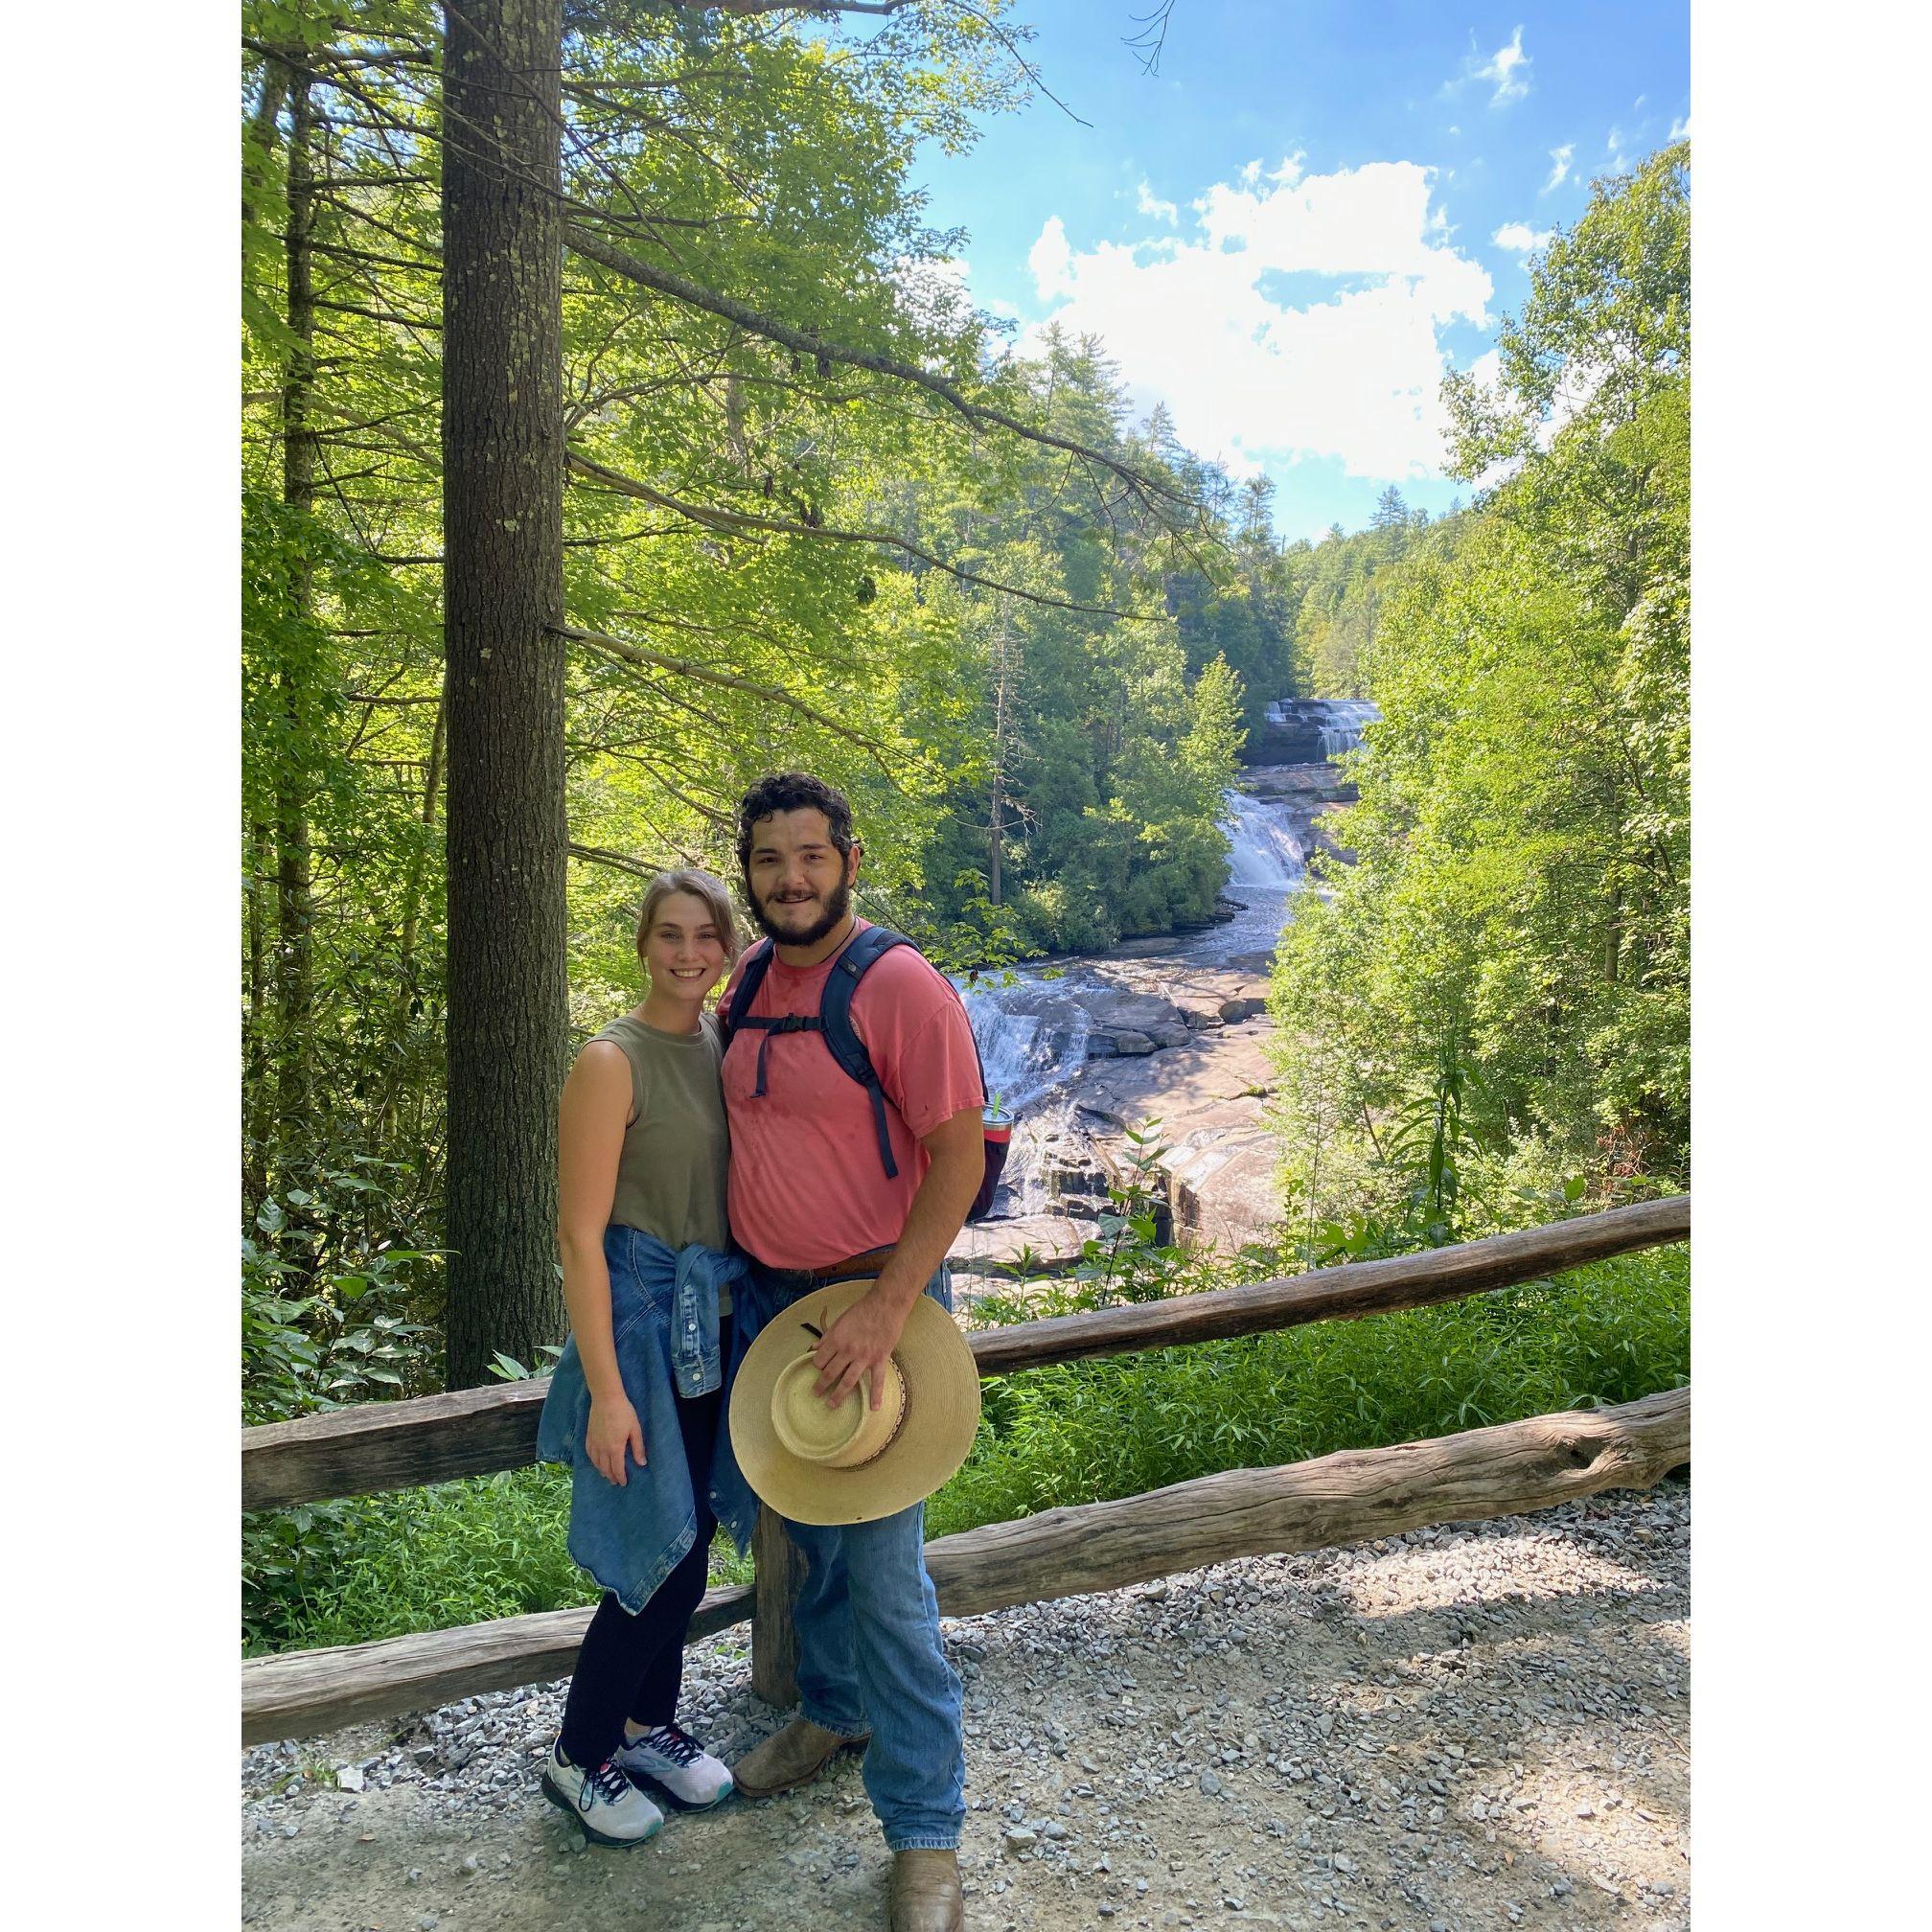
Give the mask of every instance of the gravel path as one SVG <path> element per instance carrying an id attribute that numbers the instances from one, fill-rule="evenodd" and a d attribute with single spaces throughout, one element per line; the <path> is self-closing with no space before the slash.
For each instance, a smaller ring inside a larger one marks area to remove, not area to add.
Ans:
<path id="1" fill-rule="evenodd" d="M 966 1681 L 969 1814 L 961 1852 L 972 1932 L 1063 1932 L 1074 1927 L 1342 1926 L 1448 1932 L 1506 1925 L 1688 1927 L 1689 1484 L 1668 1480 L 1650 1494 L 1617 1492 L 1539 1514 L 1300 1556 L 1237 1559 L 1146 1586 L 946 1622 L 949 1649 Z M 412 1719 L 249 1751 L 242 1760 L 243 1922 L 317 1932 L 503 1932 L 643 1922 L 694 1932 L 883 1926 L 886 1855 L 851 1760 L 806 1791 L 671 1821 L 656 1840 L 632 1852 L 589 1849 L 536 1790 L 537 1765 L 558 1724 L 562 1686 L 482 1696 Z M 686 1670 L 685 1722 L 729 1758 L 779 1721 L 750 1693 L 745 1628 L 693 1647 Z"/>

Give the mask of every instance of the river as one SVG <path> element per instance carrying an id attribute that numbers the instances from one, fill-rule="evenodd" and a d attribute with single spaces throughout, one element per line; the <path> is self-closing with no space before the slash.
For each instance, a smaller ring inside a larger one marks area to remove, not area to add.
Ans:
<path id="1" fill-rule="evenodd" d="M 994 1218 L 966 1232 L 957 1259 L 1002 1261 L 1022 1246 L 1062 1255 L 1086 1236 L 1125 1148 L 1125 1128 L 1155 1116 L 1177 1151 L 1165 1162 L 1178 1238 L 1226 1248 L 1263 1236 L 1272 1218 L 1274 1155 L 1263 1116 L 1272 1072 L 1262 1001 L 1277 938 L 1304 885 L 1314 818 L 1346 791 L 1340 770 L 1325 762 L 1253 770 L 1227 794 L 1231 917 L 1198 932 L 1126 942 L 1105 953 L 1027 964 L 1000 986 L 961 985 L 985 1064 L 989 1092 L 1019 1118 Z M 1300 719 L 1332 756 L 1353 747 L 1374 708 L 1353 700 L 1328 707 L 1300 701 Z"/>

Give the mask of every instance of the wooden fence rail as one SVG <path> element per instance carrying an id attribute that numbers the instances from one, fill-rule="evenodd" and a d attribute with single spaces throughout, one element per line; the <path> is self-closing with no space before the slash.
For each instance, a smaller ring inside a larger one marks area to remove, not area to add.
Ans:
<path id="1" fill-rule="evenodd" d="M 1554 1414 L 1373 1451 L 1346 1451 L 1276 1468 L 1231 1470 L 1124 1499 L 1049 1511 L 933 1540 L 925 1552 L 942 1614 L 964 1617 L 1019 1603 L 1122 1586 L 1236 1556 L 1305 1550 L 1550 1506 L 1612 1487 L 1646 1487 L 1690 1458 L 1690 1392 L 1687 1387 L 1599 1411 Z M 243 1742 L 317 1734 L 358 1719 L 426 1708 L 455 1697 L 566 1675 L 592 1612 L 577 1608 L 362 1644 L 247 1660 L 242 1667 Z M 753 1590 L 742 1587 L 709 1593 L 692 1621 L 692 1640 L 751 1617 Z"/>
<path id="2" fill-rule="evenodd" d="M 1096 1356 L 1258 1333 L 1322 1320 L 1347 1319 L 1446 1301 L 1690 1236 L 1690 1196 L 1683 1195 L 1421 1254 L 1336 1266 L 1291 1277 L 977 1332 L 968 1339 L 982 1376 Z M 374 1403 L 243 1431 L 242 1507 L 260 1509 L 411 1486 L 526 1465 L 532 1460 L 547 1377 L 391 1403 Z"/>

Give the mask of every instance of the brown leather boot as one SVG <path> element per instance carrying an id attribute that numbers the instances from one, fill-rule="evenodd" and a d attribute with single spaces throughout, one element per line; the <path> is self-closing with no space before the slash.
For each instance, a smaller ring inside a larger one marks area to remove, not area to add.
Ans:
<path id="1" fill-rule="evenodd" d="M 841 1749 L 862 1752 L 870 1740 L 869 1734 L 854 1738 L 844 1737 L 799 1716 L 730 1766 L 735 1791 L 750 1799 L 768 1798 L 805 1784 L 816 1778 Z"/>
<path id="2" fill-rule="evenodd" d="M 894 1852 L 889 1886 L 889 1932 L 964 1932 L 963 1896 L 954 1850 L 915 1849 Z"/>

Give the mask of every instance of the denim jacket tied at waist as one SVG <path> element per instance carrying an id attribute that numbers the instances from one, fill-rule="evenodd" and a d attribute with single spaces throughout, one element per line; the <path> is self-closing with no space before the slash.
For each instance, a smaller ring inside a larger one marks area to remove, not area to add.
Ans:
<path id="1" fill-rule="evenodd" d="M 621 1488 L 597 1472 L 585 1450 L 591 1400 L 574 1337 L 565 1345 L 543 1407 L 536 1450 L 540 1460 L 569 1464 L 573 1471 L 568 1553 L 634 1615 L 692 1548 L 699 1513 L 677 1415 L 676 1402 L 728 1388 L 758 1322 L 731 1321 L 728 1361 L 721 1359 L 718 1291 L 730 1283 L 737 1311 L 748 1270 L 746 1260 L 693 1244 L 678 1251 L 645 1231 L 613 1224 L 605 1232 L 605 1254 L 610 1283 L 613 1338 L 622 1383 L 642 1426 L 648 1461 L 641 1469 L 631 1463 Z M 743 1553 L 748 1549 L 758 1506 L 730 1451 L 727 1401 L 720 1404 L 710 1480 L 710 1508 Z"/>

